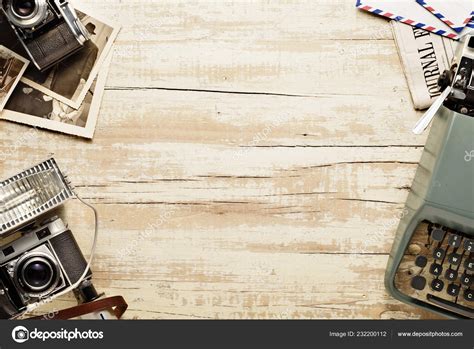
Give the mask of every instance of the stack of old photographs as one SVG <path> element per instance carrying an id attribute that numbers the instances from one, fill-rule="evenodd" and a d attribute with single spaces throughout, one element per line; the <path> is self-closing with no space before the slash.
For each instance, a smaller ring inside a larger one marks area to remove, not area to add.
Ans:
<path id="1" fill-rule="evenodd" d="M 0 119 L 6 120 L 87 138 L 93 138 L 112 55 L 111 50 L 119 31 L 119 26 L 109 24 L 103 20 L 80 11 L 76 10 L 77 15 L 89 34 L 90 38 L 81 49 L 47 70 L 40 72 L 30 60 L 28 55 L 7 19 L 4 13 L 0 10 Z"/>

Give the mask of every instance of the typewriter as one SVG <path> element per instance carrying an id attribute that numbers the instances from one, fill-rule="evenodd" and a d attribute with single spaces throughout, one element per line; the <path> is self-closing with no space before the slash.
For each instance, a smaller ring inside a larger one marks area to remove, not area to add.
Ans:
<path id="1" fill-rule="evenodd" d="M 452 68 L 441 75 L 439 83 L 442 94 L 415 129 L 415 133 L 419 133 L 434 119 L 429 136 L 406 204 L 405 213 L 398 227 L 385 278 L 386 287 L 393 296 L 399 300 L 453 318 L 474 319 L 474 34 L 468 34 L 461 43 Z"/>

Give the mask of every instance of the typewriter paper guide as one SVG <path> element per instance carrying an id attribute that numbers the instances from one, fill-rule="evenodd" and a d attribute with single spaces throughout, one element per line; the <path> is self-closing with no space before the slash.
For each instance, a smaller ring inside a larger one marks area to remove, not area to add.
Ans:
<path id="1" fill-rule="evenodd" d="M 18 229 L 34 220 L 39 216 L 61 205 L 70 198 L 74 196 L 72 189 L 60 171 L 54 159 L 50 159 L 0 183 L 0 236 L 7 235 L 14 232 Z"/>

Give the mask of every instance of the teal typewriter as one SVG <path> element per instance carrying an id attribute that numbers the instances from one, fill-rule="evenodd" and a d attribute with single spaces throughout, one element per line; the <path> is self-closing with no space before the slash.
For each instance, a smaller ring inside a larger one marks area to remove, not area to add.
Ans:
<path id="1" fill-rule="evenodd" d="M 389 259 L 385 282 L 388 291 L 398 300 L 453 318 L 474 319 L 474 291 L 473 287 L 474 275 L 474 34 L 468 35 L 462 41 L 451 70 L 443 73 L 439 80 L 439 84 L 442 94 L 416 126 L 414 132 L 420 133 L 433 121 L 428 139 L 407 200 L 404 215 L 399 224 L 394 243 Z"/>

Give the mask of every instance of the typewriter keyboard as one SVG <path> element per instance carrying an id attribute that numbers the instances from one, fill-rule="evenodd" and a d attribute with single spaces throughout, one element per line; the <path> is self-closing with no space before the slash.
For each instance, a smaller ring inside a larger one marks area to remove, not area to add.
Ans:
<path id="1" fill-rule="evenodd" d="M 474 236 L 470 235 L 428 222 L 423 222 L 417 229 L 410 242 L 395 277 L 395 286 L 403 293 L 420 301 L 426 302 L 454 313 L 466 318 L 474 318 Z"/>

